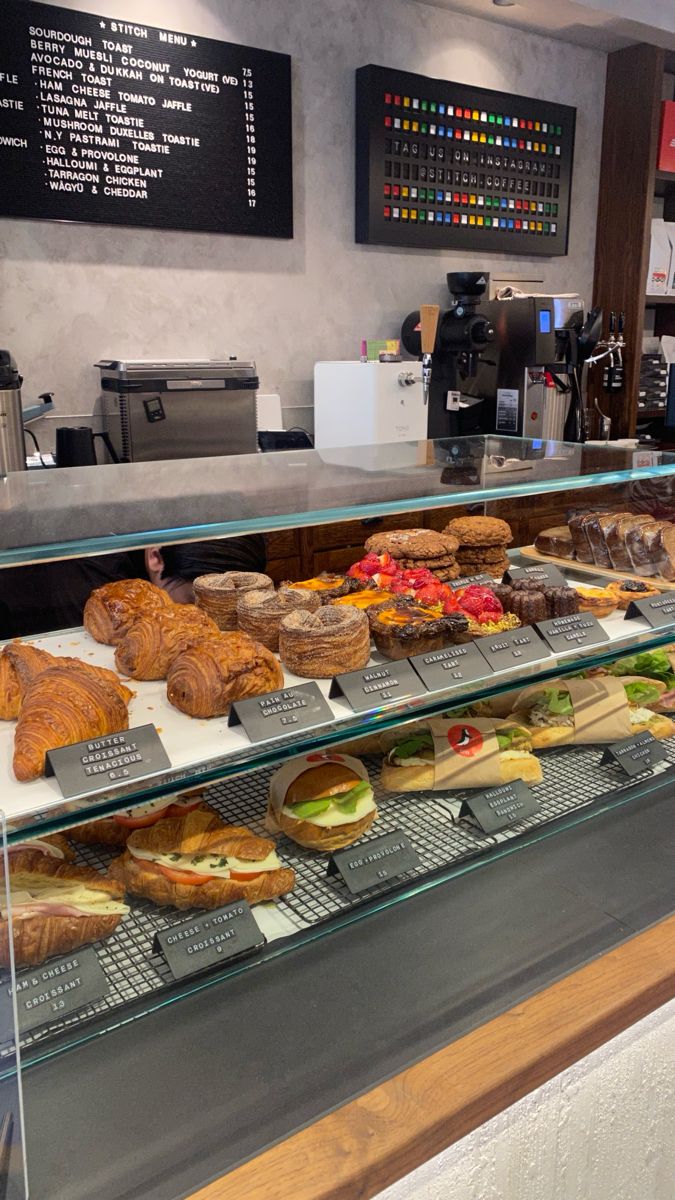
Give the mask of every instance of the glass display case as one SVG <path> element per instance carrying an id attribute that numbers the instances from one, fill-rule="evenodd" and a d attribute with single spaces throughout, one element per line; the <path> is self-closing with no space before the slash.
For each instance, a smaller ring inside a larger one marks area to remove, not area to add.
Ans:
<path id="1" fill-rule="evenodd" d="M 216 628 L 179 638 L 173 604 L 138 601 L 124 617 L 101 596 L 79 627 L 6 643 L 0 655 L 0 744 L 6 878 L 13 894 L 3 914 L 5 994 L 17 998 L 18 1032 L 10 1021 L 2 1048 L 2 1080 L 17 1080 L 16 1041 L 25 1067 L 235 973 L 254 972 L 256 965 L 609 809 L 639 802 L 675 768 L 675 653 L 675 539 L 671 541 L 675 455 L 641 466 L 632 450 L 486 437 L 322 452 L 304 451 L 248 457 L 24 473 L 0 480 L 0 569 L 143 547 L 299 527 L 310 531 L 331 521 L 391 519 L 355 556 L 352 572 L 301 580 L 308 607 L 287 601 L 295 622 L 264 606 L 272 581 L 257 589 L 263 624 L 247 623 L 231 604 Z M 150 666 L 139 667 L 126 644 L 137 621 L 151 642 Z M 215 661 L 219 701 L 209 708 L 201 693 Z M 201 614 L 220 613 L 207 584 L 196 596 Z M 413 513 L 415 522 L 397 536 L 395 516 Z"/>

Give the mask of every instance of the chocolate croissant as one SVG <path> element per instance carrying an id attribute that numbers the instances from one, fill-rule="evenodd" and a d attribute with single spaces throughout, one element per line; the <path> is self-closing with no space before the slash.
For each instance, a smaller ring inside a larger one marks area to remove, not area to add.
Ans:
<path id="1" fill-rule="evenodd" d="M 283 686 L 283 671 L 276 657 L 263 646 L 242 633 L 221 633 L 217 639 L 206 640 L 181 653 L 173 662 L 167 674 L 167 695 L 170 702 L 181 711 L 193 717 L 206 718 L 225 715 L 233 701 L 270 692 Z"/>
<path id="2" fill-rule="evenodd" d="M 115 663 L 119 672 L 140 680 L 164 679 L 171 664 L 178 654 L 208 636 L 219 636 L 218 626 L 209 616 L 194 605 L 174 605 L 169 608 L 142 613 L 138 616 L 117 645 L 115 655 Z"/>
<path id="3" fill-rule="evenodd" d="M 83 621 L 85 630 L 98 642 L 114 645 L 123 637 L 132 623 L 141 612 L 156 611 L 172 606 L 173 603 L 166 592 L 147 581 L 140 579 L 113 581 L 94 590 L 89 597 L 84 608 Z"/>
<path id="4" fill-rule="evenodd" d="M 44 773 L 45 759 L 47 751 L 96 737 L 112 734 L 128 728 L 128 703 L 132 693 L 118 681 L 114 683 L 83 664 L 79 666 L 55 666 L 38 675 L 28 687 L 24 695 L 15 732 L 13 766 L 16 779 L 23 782 L 35 779 Z"/>

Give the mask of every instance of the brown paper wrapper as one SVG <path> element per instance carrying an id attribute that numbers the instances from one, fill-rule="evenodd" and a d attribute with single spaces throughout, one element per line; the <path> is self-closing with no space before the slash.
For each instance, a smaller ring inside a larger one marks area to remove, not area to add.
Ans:
<path id="1" fill-rule="evenodd" d="M 290 785 L 298 776 L 314 767 L 331 762 L 337 762 L 353 771 L 361 779 L 369 782 L 369 775 L 367 769 L 361 761 L 351 756 L 335 751 L 328 750 L 324 752 L 315 751 L 288 761 L 273 775 L 270 782 L 269 804 L 264 826 L 271 832 L 280 832 L 274 816 L 283 806 Z"/>
<path id="2" fill-rule="evenodd" d="M 574 731 L 570 744 L 593 744 L 613 742 L 631 736 L 630 710 L 621 679 L 611 677 L 600 677 L 586 680 L 573 679 L 552 681 L 545 685 L 534 685 L 524 690 L 518 698 L 521 713 L 532 697 L 542 692 L 544 686 L 569 692 L 574 711 Z"/>
<path id="3" fill-rule="evenodd" d="M 453 719 L 430 718 L 427 722 L 432 733 L 435 754 L 433 790 L 464 788 L 488 787 L 502 782 L 500 756 L 495 723 L 487 718 L 466 717 Z"/>

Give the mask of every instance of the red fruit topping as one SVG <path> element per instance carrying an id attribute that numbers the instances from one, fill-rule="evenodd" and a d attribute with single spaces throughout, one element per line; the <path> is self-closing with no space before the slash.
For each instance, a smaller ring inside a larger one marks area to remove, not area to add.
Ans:
<path id="1" fill-rule="evenodd" d="M 471 585 L 459 593 L 459 603 L 462 609 L 473 616 L 479 617 L 481 613 L 486 613 L 493 617 L 503 615 L 503 608 L 500 601 L 489 588 L 478 585 Z"/>
<path id="2" fill-rule="evenodd" d="M 429 584 L 416 590 L 415 595 L 415 599 L 423 604 L 432 605 L 441 605 L 445 597 L 442 583 L 435 584 Z"/>

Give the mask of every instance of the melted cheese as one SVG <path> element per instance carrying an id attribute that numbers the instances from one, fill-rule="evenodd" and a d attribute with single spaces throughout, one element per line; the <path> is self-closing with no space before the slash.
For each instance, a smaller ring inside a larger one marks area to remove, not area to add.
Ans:
<path id="1" fill-rule="evenodd" d="M 31 874 L 19 873 L 11 879 L 11 902 L 13 907 L 20 904 L 63 905 L 77 908 L 82 915 L 125 915 L 129 910 L 127 906 L 120 902 L 112 899 L 108 893 L 88 888 L 85 883 L 77 881 L 51 879 L 47 876 L 43 879 Z M 31 916 L 30 913 L 18 913 L 15 919 Z M 3 909 L 3 917 L 7 913 Z"/>
<path id="2" fill-rule="evenodd" d="M 631 725 L 649 724 L 655 714 L 649 709 L 639 707 L 630 709 L 630 721 Z"/>
<path id="3" fill-rule="evenodd" d="M 372 790 L 370 788 L 368 793 L 357 802 L 355 812 L 345 813 L 334 805 L 323 812 L 316 814 L 310 818 L 304 818 L 310 823 L 325 828 L 332 828 L 355 823 L 370 813 L 374 811 L 376 807 Z M 281 810 L 286 816 L 296 820 L 303 818 L 298 818 L 291 808 L 284 805 Z"/>
<path id="4" fill-rule="evenodd" d="M 230 878 L 230 872 L 257 874 L 281 869 L 281 863 L 275 851 L 271 852 L 267 857 L 259 861 L 243 860 L 231 855 L 209 853 L 204 855 L 198 854 L 194 855 L 177 853 L 159 854 L 128 845 L 128 850 L 137 860 L 153 862 L 171 869 L 191 872 L 198 875 L 206 874 L 224 879 Z"/>

